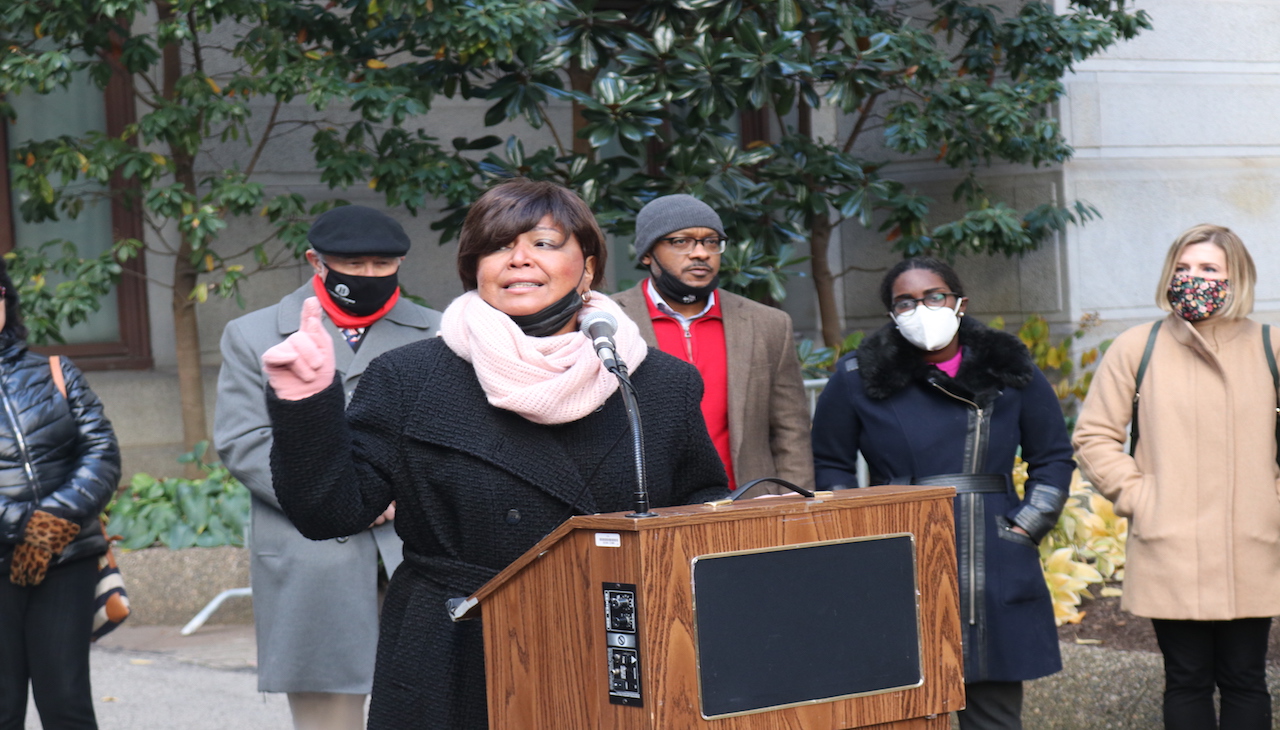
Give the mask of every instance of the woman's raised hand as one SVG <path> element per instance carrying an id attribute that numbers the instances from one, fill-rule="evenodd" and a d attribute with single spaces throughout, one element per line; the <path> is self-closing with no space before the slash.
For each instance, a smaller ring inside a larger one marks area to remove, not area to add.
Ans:
<path id="1" fill-rule="evenodd" d="M 299 330 L 288 337 L 285 341 L 270 348 L 262 355 L 262 363 L 270 384 L 279 398 L 286 400 L 300 400 L 319 393 L 332 383 L 335 372 L 335 357 L 332 337 L 324 330 L 321 321 L 321 307 L 316 297 L 309 297 L 304 302 Z"/>

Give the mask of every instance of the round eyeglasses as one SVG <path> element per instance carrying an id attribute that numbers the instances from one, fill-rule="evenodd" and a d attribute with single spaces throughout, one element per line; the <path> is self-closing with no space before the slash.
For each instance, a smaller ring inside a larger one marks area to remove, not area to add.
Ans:
<path id="1" fill-rule="evenodd" d="M 710 237 L 702 239 L 687 237 L 667 237 L 658 240 L 667 243 L 678 254 L 690 255 L 700 243 L 708 254 L 718 254 L 723 253 L 728 243 L 727 239 L 719 237 Z"/>
<path id="2" fill-rule="evenodd" d="M 902 315 L 914 312 L 919 304 L 924 304 L 926 308 L 933 310 L 941 309 L 948 306 L 948 302 L 953 299 L 957 300 L 962 297 L 958 293 L 937 291 L 928 293 L 922 298 L 906 298 L 895 300 L 892 305 L 892 310 L 894 314 Z"/>

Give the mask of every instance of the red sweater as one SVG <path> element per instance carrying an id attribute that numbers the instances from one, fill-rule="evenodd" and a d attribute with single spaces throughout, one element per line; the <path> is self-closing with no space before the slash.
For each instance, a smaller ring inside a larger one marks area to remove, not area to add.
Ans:
<path id="1" fill-rule="evenodd" d="M 704 391 L 701 408 L 708 431 L 727 473 L 730 490 L 737 488 L 732 465 L 728 417 L 727 353 L 720 298 L 716 297 L 714 305 L 703 315 L 690 321 L 687 330 L 681 322 L 658 309 L 652 298 L 647 281 L 642 284 L 659 349 L 694 365 L 701 374 L 704 384 Z"/>

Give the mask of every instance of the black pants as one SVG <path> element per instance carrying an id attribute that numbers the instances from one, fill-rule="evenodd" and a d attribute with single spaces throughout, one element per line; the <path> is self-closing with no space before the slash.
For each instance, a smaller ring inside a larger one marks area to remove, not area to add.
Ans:
<path id="1" fill-rule="evenodd" d="M 961 730 L 1022 730 L 1021 717 L 1023 694 L 1023 682 L 976 682 L 965 684 L 966 700 L 966 709 L 957 712 L 957 719 Z"/>
<path id="2" fill-rule="evenodd" d="M 97 577 L 97 557 L 91 557 L 50 569 L 43 583 L 29 587 L 14 586 L 9 580 L 7 570 L 0 571 L 0 730 L 22 730 L 25 722 L 29 681 L 43 729 L 48 730 L 93 730 L 97 728 L 90 685 L 89 647 L 93 614 L 93 598 Z"/>
<path id="3" fill-rule="evenodd" d="M 1166 730 L 1213 730 L 1219 727 L 1214 708 L 1213 697 L 1215 684 L 1220 694 L 1222 730 L 1268 730 L 1271 726 L 1271 705 L 1265 671 L 1270 618 L 1248 618 L 1227 621 L 1153 620 L 1156 635 L 1164 660 L 1166 682 L 1163 711 Z"/>

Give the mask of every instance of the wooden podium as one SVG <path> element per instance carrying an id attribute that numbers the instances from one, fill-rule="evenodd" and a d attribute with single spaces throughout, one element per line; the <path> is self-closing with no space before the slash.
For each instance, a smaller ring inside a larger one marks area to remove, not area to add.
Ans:
<path id="1" fill-rule="evenodd" d="M 964 706 L 952 487 L 883 486 L 835 493 L 656 509 L 657 517 L 634 519 L 621 513 L 573 517 L 452 611 L 457 620 L 482 612 L 490 725 L 493 730 L 846 730 L 946 730 L 949 712 Z"/>

